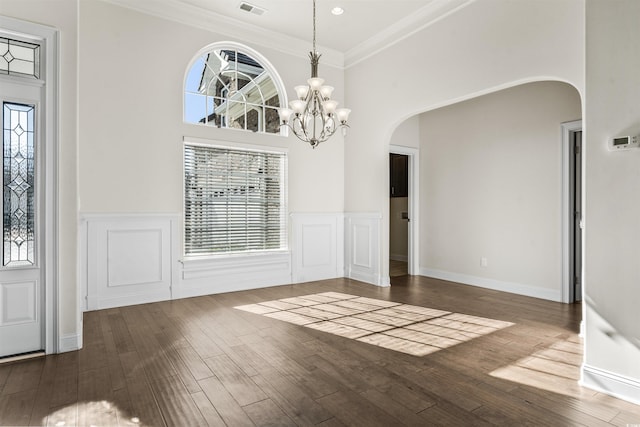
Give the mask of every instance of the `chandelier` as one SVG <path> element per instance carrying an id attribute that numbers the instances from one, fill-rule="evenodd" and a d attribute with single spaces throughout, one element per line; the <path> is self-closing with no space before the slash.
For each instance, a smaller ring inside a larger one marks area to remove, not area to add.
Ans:
<path id="1" fill-rule="evenodd" d="M 314 148 L 331 137 L 339 127 L 346 132 L 348 116 L 351 110 L 344 108 L 337 109 L 338 102 L 330 98 L 334 88 L 330 86 L 324 85 L 324 79 L 318 77 L 318 67 L 320 55 L 316 50 L 316 1 L 313 0 L 313 51 L 309 53 L 311 64 L 311 78 L 307 80 L 308 85 L 299 85 L 294 88 L 298 98 L 289 102 L 289 108 L 279 108 L 281 126 L 288 126 L 299 139 L 310 144 Z"/>

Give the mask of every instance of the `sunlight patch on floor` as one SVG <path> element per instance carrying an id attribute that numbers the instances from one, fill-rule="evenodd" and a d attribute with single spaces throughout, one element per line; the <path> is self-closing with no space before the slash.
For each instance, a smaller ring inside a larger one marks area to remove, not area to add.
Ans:
<path id="1" fill-rule="evenodd" d="M 138 417 L 125 415 L 114 403 L 104 400 L 100 401 L 93 401 L 81 402 L 58 409 L 50 414 L 42 421 L 42 425 L 61 427 L 74 426 L 78 425 L 87 426 L 111 426 L 111 425 L 140 427 L 144 425 Z"/>
<path id="2" fill-rule="evenodd" d="M 573 396 L 581 392 L 578 382 L 580 375 L 580 365 L 582 361 L 582 346 L 579 337 L 575 336 L 555 343 L 548 347 L 540 350 L 507 366 L 492 371 L 490 375 L 495 377 L 565 395 Z"/>
<path id="3" fill-rule="evenodd" d="M 416 356 L 423 356 L 434 352 L 496 331 L 513 325 L 513 323 L 458 313 L 334 292 L 320 293 L 238 306 L 233 308 L 295 324 L 396 351 Z"/>

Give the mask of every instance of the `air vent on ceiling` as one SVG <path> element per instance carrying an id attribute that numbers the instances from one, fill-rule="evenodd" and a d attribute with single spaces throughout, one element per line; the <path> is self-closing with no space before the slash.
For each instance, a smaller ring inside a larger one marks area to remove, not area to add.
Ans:
<path id="1" fill-rule="evenodd" d="M 258 15 L 262 15 L 265 11 L 265 9 L 256 6 L 245 2 L 241 2 L 239 8 L 244 11 L 252 13 Z"/>

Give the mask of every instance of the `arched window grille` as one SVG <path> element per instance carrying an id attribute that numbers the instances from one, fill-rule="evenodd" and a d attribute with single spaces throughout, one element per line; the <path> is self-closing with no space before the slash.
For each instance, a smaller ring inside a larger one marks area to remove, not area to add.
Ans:
<path id="1" fill-rule="evenodd" d="M 202 51 L 191 64 L 186 77 L 184 95 L 184 121 L 188 123 L 201 124 L 209 126 L 247 130 L 254 132 L 276 134 L 281 133 L 279 123 L 278 108 L 282 105 L 286 105 L 286 97 L 281 80 L 271 65 L 257 53 L 246 47 L 238 44 L 226 42 L 212 45 Z"/>

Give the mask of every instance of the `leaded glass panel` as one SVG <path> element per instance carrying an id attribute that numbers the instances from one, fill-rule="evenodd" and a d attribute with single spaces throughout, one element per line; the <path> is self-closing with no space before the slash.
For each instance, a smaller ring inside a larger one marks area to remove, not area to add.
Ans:
<path id="1" fill-rule="evenodd" d="M 22 266 L 35 264 L 35 214 L 34 203 L 35 175 L 34 171 L 35 163 L 34 148 L 35 126 L 35 106 L 4 102 L 3 107 L 3 266 Z"/>
<path id="2" fill-rule="evenodd" d="M 40 78 L 40 46 L 36 44 L 0 37 L 0 73 L 4 74 L 13 75 L 26 76 Z"/>

